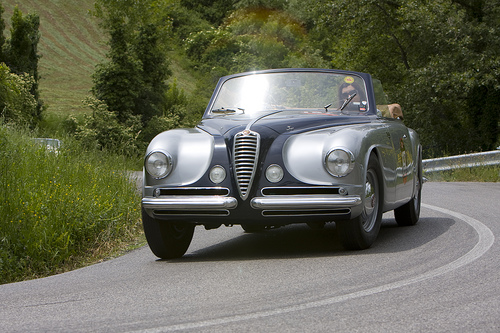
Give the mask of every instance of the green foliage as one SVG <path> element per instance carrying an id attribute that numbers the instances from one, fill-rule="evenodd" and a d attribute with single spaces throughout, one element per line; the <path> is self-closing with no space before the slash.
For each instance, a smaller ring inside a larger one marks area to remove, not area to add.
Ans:
<path id="1" fill-rule="evenodd" d="M 61 272 L 61 267 L 72 268 L 102 250 L 113 246 L 117 240 L 127 240 L 139 230 L 140 212 L 139 206 L 140 199 L 134 184 L 130 182 L 128 175 L 121 170 L 121 160 L 106 153 L 84 151 L 71 137 L 64 139 L 62 148 L 56 153 L 36 144 L 29 136 L 16 129 L 0 126 L 0 284 Z"/>
<path id="2" fill-rule="evenodd" d="M 41 34 L 38 46 L 38 53 L 43 56 L 39 59 L 39 89 L 44 108 L 42 118 L 48 115 L 54 114 L 64 117 L 71 113 L 76 115 L 89 112 L 88 108 L 84 107 L 81 102 L 88 94 L 92 86 L 91 74 L 94 72 L 96 63 L 102 62 L 108 47 L 103 42 L 103 34 L 97 24 L 97 19 L 89 15 L 89 11 L 94 4 L 94 0 L 63 1 L 59 0 L 0 0 L 5 10 L 5 22 L 9 21 L 17 4 L 23 13 L 37 13 L 40 18 L 40 30 Z M 10 21 L 4 34 L 9 37 Z"/>
<path id="3" fill-rule="evenodd" d="M 30 128 L 34 128 L 41 119 L 43 104 L 39 98 L 38 81 L 38 62 L 39 56 L 37 50 L 40 35 L 38 31 L 39 25 L 39 17 L 34 14 L 23 16 L 21 11 L 16 6 L 12 17 L 11 38 L 6 40 L 3 33 L 5 27 L 5 23 L 2 17 L 4 12 L 3 8 L 0 4 L 0 116 L 6 121 L 30 126 Z"/>
<path id="4" fill-rule="evenodd" d="M 234 0 L 180 0 L 181 5 L 186 8 L 191 12 L 195 12 L 200 14 L 203 19 L 206 20 L 212 24 L 219 25 L 223 22 L 225 18 L 234 8 Z"/>
<path id="5" fill-rule="evenodd" d="M 181 127 L 192 127 L 196 124 L 190 122 L 190 118 L 187 117 L 188 113 L 187 106 L 189 105 L 189 101 L 184 91 L 178 88 L 176 78 L 170 85 L 164 97 L 165 99 L 165 106 L 161 114 L 153 116 L 146 124 L 139 137 L 139 140 L 145 144 L 149 143 L 156 135 L 164 131 Z"/>
<path id="6" fill-rule="evenodd" d="M 25 73 L 18 75 L 11 73 L 8 67 L 4 64 L 0 62 L 0 116 L 4 122 L 26 125 L 32 128 L 36 125 L 37 113 L 37 104 L 35 98 L 31 93 L 32 88 L 35 83 L 32 77 Z"/>
<path id="7" fill-rule="evenodd" d="M 137 114 L 136 107 L 140 93 L 138 88 L 142 86 L 142 78 L 144 75 L 141 71 L 142 64 L 131 51 L 126 39 L 125 27 L 121 24 L 117 24 L 110 33 L 111 37 L 110 42 L 109 62 L 97 65 L 96 70 L 93 76 L 94 84 L 92 91 L 95 98 L 104 102 L 110 111 L 116 112 L 120 121 L 125 121 L 132 115 Z"/>
<path id="8" fill-rule="evenodd" d="M 326 65 L 321 58 L 317 56 L 316 51 L 310 47 L 306 33 L 299 21 L 284 11 L 262 8 L 236 10 L 228 17 L 226 24 L 216 29 L 205 30 L 192 35 L 187 41 L 186 53 L 198 64 L 199 68 L 207 72 L 213 72 L 218 75 L 260 69 L 296 66 L 301 67 L 321 67 Z"/>
<path id="9" fill-rule="evenodd" d="M 283 10 L 287 8 L 288 2 L 287 0 L 238 0 L 240 1 L 236 1 L 235 8 L 240 9 L 248 9 L 246 8 L 253 9 L 263 9 L 261 8 L 272 9 Z"/>
<path id="10" fill-rule="evenodd" d="M 443 0 L 430 2 L 417 0 L 407 1 L 390 1 L 340 0 L 333 2 L 325 1 L 311 3 L 316 16 L 310 15 L 312 35 L 325 56 L 329 57 L 333 67 L 368 72 L 381 79 L 392 102 L 399 102 L 403 107 L 406 121 L 421 134 L 426 154 L 438 155 L 445 151 L 452 153 L 494 149 L 499 136 L 500 104 L 499 94 L 500 30 L 498 17 L 500 8 L 498 1 L 455 1 Z"/>
<path id="11" fill-rule="evenodd" d="M 0 63 L 5 62 L 5 60 L 4 51 L 3 51 L 6 39 L 4 34 L 5 26 L 5 22 L 3 18 L 4 11 L 5 11 L 3 6 L 1 2 L 0 5 Z"/>
<path id="12" fill-rule="evenodd" d="M 8 65 L 15 73 L 27 73 L 38 79 L 38 62 L 39 56 L 37 52 L 37 48 L 40 37 L 39 28 L 40 22 L 38 14 L 28 14 L 25 17 L 16 5 L 11 21 L 12 21 L 11 35 L 8 47 Z"/>
<path id="13" fill-rule="evenodd" d="M 468 168 L 461 168 L 447 171 L 427 173 L 426 172 L 425 176 L 429 181 L 462 182 L 500 182 L 500 166 L 496 165 L 497 166 L 483 166 Z"/>
<path id="14" fill-rule="evenodd" d="M 10 38 L 6 48 L 6 62 L 9 67 L 14 73 L 19 74 L 26 73 L 30 75 L 34 80 L 30 90 L 37 103 L 35 116 L 37 121 L 41 120 L 41 116 L 43 109 L 43 104 L 40 99 L 38 85 L 39 79 L 38 68 L 38 64 L 40 56 L 38 53 L 38 45 L 40 38 L 39 28 L 40 24 L 40 20 L 38 14 L 29 14 L 24 17 L 22 13 L 16 5 L 11 21 L 12 25 Z"/>
<path id="15" fill-rule="evenodd" d="M 168 114 L 169 110 L 171 110 L 177 106 L 184 106 L 188 103 L 188 99 L 184 91 L 178 87 L 177 80 L 178 79 L 174 79 L 172 83 L 170 84 L 165 96 L 166 100 L 165 106 Z"/>
<path id="16" fill-rule="evenodd" d="M 101 23 L 110 36 L 108 62 L 98 65 L 94 77 L 94 86 L 92 90 L 94 97 L 106 105 L 106 111 L 99 107 L 95 109 L 93 116 L 88 118 L 84 126 L 89 126 L 88 131 L 80 130 L 81 138 L 89 138 L 96 137 L 100 147 L 105 147 L 114 149 L 126 143 L 125 152 L 137 152 L 137 149 L 131 149 L 129 140 L 133 139 L 138 142 L 132 143 L 137 147 L 142 145 L 137 140 L 138 135 L 133 135 L 137 126 L 141 127 L 150 125 L 150 120 L 163 116 L 166 105 L 165 96 L 167 89 L 166 79 L 171 75 L 165 53 L 165 27 L 157 22 L 165 22 L 164 15 L 157 9 L 161 2 L 144 0 L 142 1 L 96 1 L 95 15 L 101 18 Z M 114 134 L 109 134 L 110 129 L 99 125 L 104 122 L 109 121 L 114 130 Z M 112 113 L 116 113 L 116 119 L 110 119 Z M 103 130 L 107 133 L 98 133 Z"/>
<path id="17" fill-rule="evenodd" d="M 137 41 L 134 43 L 135 53 L 142 66 L 141 71 L 143 80 L 138 99 L 136 109 L 136 113 L 142 115 L 144 120 L 148 120 L 153 116 L 161 114 L 161 110 L 165 103 L 165 93 L 167 89 L 166 79 L 172 74 L 168 62 L 165 55 L 165 50 L 161 43 L 157 28 L 154 24 L 148 24 L 141 27 L 137 37 Z"/>
<path id="18" fill-rule="evenodd" d="M 107 105 L 91 97 L 86 100 L 87 105 L 94 111 L 91 115 L 85 115 L 83 122 L 78 122 L 77 118 L 72 118 L 72 124 L 69 120 L 66 125 L 75 129 L 74 135 L 76 139 L 82 142 L 83 146 L 90 150 L 101 150 L 131 157 L 137 156 L 142 152 L 145 147 L 141 142 L 137 140 L 142 128 L 142 124 L 138 116 L 131 116 L 127 118 L 125 122 L 120 121 L 117 114 L 108 110 Z"/>
<path id="19" fill-rule="evenodd" d="M 181 5 L 185 1 L 174 1 L 173 3 L 163 9 L 164 13 L 168 17 L 168 21 L 171 25 L 172 31 L 172 43 L 180 43 L 192 33 L 209 29 L 211 25 L 207 20 L 203 18 L 203 14 L 201 13 L 185 7 Z M 198 1 L 193 1 L 193 3 L 198 3 Z M 218 13 L 222 13 L 220 10 Z"/>

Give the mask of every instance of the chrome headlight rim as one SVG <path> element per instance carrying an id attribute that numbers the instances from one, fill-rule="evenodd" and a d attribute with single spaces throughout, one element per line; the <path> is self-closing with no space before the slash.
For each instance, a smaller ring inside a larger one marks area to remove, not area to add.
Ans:
<path id="1" fill-rule="evenodd" d="M 147 154 L 144 164 L 146 170 L 148 174 L 152 177 L 157 180 L 166 178 L 170 174 L 173 169 L 174 165 L 173 159 L 171 154 L 166 151 L 162 150 L 153 150 Z M 159 172 L 154 168 L 159 169 L 159 165 L 153 167 L 150 162 L 154 156 L 161 157 L 163 156 L 165 160 L 158 163 L 164 163 L 164 171 Z"/>
<path id="2" fill-rule="evenodd" d="M 280 165 L 276 164 L 270 164 L 266 169 L 265 175 L 267 180 L 271 183 L 277 183 L 281 181 L 284 177 L 284 171 L 282 167 Z M 277 173 L 272 171 L 274 170 L 278 172 Z"/>
<path id="3" fill-rule="evenodd" d="M 214 165 L 210 170 L 209 174 L 209 178 L 211 182 L 215 184 L 219 184 L 223 182 L 226 178 L 227 174 L 226 170 L 223 166 L 219 165 Z M 217 171 L 220 171 L 220 173 L 215 172 Z"/>
<path id="4" fill-rule="evenodd" d="M 345 148 L 336 147 L 329 150 L 327 154 L 325 155 L 324 164 L 325 169 L 328 173 L 334 177 L 339 178 L 344 177 L 350 174 L 354 168 L 355 164 L 355 158 L 353 153 L 349 150 Z M 344 171 L 340 172 L 338 171 L 340 170 L 332 170 L 330 167 L 329 158 L 333 152 L 339 152 L 344 153 L 346 154 L 345 163 L 349 163 L 348 164 Z"/>

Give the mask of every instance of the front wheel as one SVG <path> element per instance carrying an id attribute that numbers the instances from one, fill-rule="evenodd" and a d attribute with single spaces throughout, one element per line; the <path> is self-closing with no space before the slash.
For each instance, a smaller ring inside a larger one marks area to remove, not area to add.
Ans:
<path id="1" fill-rule="evenodd" d="M 193 236 L 195 224 L 178 223 L 167 221 L 160 221 L 151 217 L 142 209 L 142 217 L 144 232 L 149 246 L 152 252 L 159 258 L 166 259 L 178 258 L 184 255 L 190 244 Z"/>
<path id="2" fill-rule="evenodd" d="M 383 197 L 381 188 L 381 174 L 377 156 L 375 155 L 370 156 L 367 170 L 365 184 L 365 194 L 363 204 L 363 210 L 361 214 L 355 218 L 348 221 L 341 221 L 337 223 L 337 227 L 340 237 L 342 243 L 346 249 L 355 250 L 362 250 L 370 247 L 376 239 L 378 235 L 381 223 L 382 213 L 382 207 Z"/>

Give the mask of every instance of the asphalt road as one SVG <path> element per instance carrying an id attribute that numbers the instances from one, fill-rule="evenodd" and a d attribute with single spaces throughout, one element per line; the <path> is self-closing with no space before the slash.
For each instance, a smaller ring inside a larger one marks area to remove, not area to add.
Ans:
<path id="1" fill-rule="evenodd" d="M 425 183 L 421 221 L 414 227 L 397 227 L 391 214 L 386 214 L 378 240 L 370 250 L 351 252 L 342 249 L 333 224 L 320 231 L 299 225 L 253 234 L 244 233 L 239 226 L 208 231 L 198 227 L 188 253 L 181 259 L 161 262 L 145 247 L 113 260 L 53 277 L 0 286 L 0 332 L 167 332 L 171 331 L 214 332 L 446 332 L 500 332 L 500 184 L 468 183 Z"/>

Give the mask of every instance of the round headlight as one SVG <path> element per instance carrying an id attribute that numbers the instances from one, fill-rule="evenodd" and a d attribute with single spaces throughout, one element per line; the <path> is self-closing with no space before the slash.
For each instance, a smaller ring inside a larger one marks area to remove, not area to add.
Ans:
<path id="1" fill-rule="evenodd" d="M 156 179 L 166 178 L 171 171 L 173 166 L 172 157 L 167 153 L 157 151 L 151 153 L 146 157 L 145 166 L 146 169 L 149 174 Z"/>
<path id="2" fill-rule="evenodd" d="M 225 178 L 226 177 L 226 173 L 225 169 L 221 166 L 220 165 L 216 165 L 210 170 L 210 174 L 209 175 L 210 179 L 213 183 L 218 184 L 222 182 Z"/>
<path id="3" fill-rule="evenodd" d="M 282 180 L 282 179 L 284 175 L 283 169 L 278 165 L 274 164 L 268 167 L 266 171 L 266 177 L 269 182 L 276 183 Z"/>
<path id="4" fill-rule="evenodd" d="M 354 166 L 354 155 L 350 151 L 342 149 L 333 149 L 326 155 L 325 162 L 325 167 L 328 172 L 333 176 L 338 177 L 342 177 L 347 175 L 353 170 Z"/>

